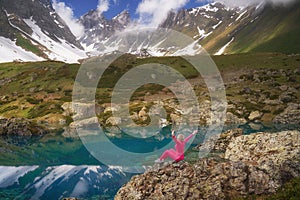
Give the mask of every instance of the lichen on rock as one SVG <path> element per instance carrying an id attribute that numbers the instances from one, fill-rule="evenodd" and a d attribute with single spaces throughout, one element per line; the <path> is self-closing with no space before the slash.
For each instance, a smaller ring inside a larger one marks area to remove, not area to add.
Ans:
<path id="1" fill-rule="evenodd" d="M 120 189 L 115 197 L 116 200 L 127 199 L 221 199 L 229 199 L 239 197 L 237 196 L 245 197 L 252 194 L 259 195 L 273 193 L 286 182 L 296 177 L 300 177 L 300 153 L 299 149 L 300 145 L 300 131 L 285 131 L 277 133 L 259 133 L 251 135 L 241 135 L 239 130 L 225 132 L 214 145 L 213 149 L 225 150 L 225 159 L 218 159 L 215 157 L 203 158 L 192 164 L 185 162 L 168 164 L 167 166 L 160 168 L 154 168 L 148 171 L 143 174 L 134 176 L 129 182 Z M 220 145 L 223 141 L 224 145 Z"/>

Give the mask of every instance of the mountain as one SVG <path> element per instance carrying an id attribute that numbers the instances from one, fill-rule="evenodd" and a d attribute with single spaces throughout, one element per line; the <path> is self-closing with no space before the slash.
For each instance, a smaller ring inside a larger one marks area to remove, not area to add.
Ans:
<path id="1" fill-rule="evenodd" d="M 170 12 L 167 18 L 163 21 L 159 27 L 174 30 L 189 36 L 191 38 L 185 42 L 174 49 L 172 45 L 167 44 L 166 40 L 171 35 L 159 31 L 153 34 L 145 32 L 145 34 L 139 33 L 138 37 L 135 32 L 143 32 L 133 26 L 129 26 L 130 22 L 129 15 L 126 14 L 125 21 L 121 26 L 113 26 L 114 19 L 110 21 L 105 19 L 102 15 L 97 16 L 97 11 L 91 11 L 80 19 L 85 26 L 86 32 L 85 36 L 79 40 L 84 46 L 88 46 L 87 50 L 96 54 L 101 54 L 117 50 L 119 50 L 119 46 L 125 46 L 125 51 L 132 54 L 157 56 L 190 55 L 199 53 L 200 49 L 199 43 L 209 53 L 214 55 L 253 52 L 269 52 L 296 53 L 300 52 L 299 38 L 300 27 L 298 23 L 300 20 L 300 3 L 296 2 L 291 6 L 276 5 L 270 3 L 261 3 L 253 6 L 230 8 L 221 3 L 212 3 L 197 8 L 187 9 L 183 9 L 176 12 Z M 115 37 L 108 39 L 113 33 L 124 30 L 127 27 L 128 32 L 132 31 L 132 35 L 128 34 L 124 37 Z M 194 44 L 191 39 L 195 40 Z M 119 16 L 123 16 L 122 12 Z"/>
<path id="2" fill-rule="evenodd" d="M 131 20 L 128 11 L 124 11 L 111 19 L 106 19 L 97 9 L 89 11 L 78 20 L 83 26 L 85 33 L 79 39 L 74 36 L 65 22 L 54 10 L 50 0 L 22 0 L 16 1 L 0 0 L 0 62 L 25 61 L 56 60 L 71 63 L 76 62 L 89 56 L 99 55 L 119 50 L 125 52 L 142 56 L 169 56 L 192 55 L 199 53 L 202 46 L 208 53 L 217 55 L 253 52 L 278 52 L 291 54 L 300 52 L 299 34 L 300 30 L 300 2 L 298 1 L 289 6 L 275 5 L 269 2 L 247 7 L 230 8 L 221 3 L 214 3 L 191 9 L 184 9 L 174 12 L 170 12 L 166 18 L 159 27 L 177 31 L 180 33 L 163 30 L 152 32 L 146 31 L 137 25 L 137 22 Z M 169 40 L 171 35 L 182 33 L 190 37 L 182 37 L 180 41 L 176 41 L 176 35 L 172 45 Z M 116 36 L 112 37 L 115 33 L 124 33 Z"/>
<path id="3" fill-rule="evenodd" d="M 257 52 L 270 52 L 293 53 L 300 53 L 299 35 L 300 29 L 299 23 L 300 19 L 300 2 L 298 1 L 293 4 L 288 6 L 279 5 L 275 5 L 271 3 L 260 4 L 244 8 L 229 8 L 220 3 L 213 3 L 197 8 L 186 10 L 181 10 L 177 13 L 171 12 L 160 27 L 169 28 L 182 32 L 199 41 L 200 44 L 211 54 Z"/>
<path id="4" fill-rule="evenodd" d="M 100 165 L 102 166 L 80 165 L 76 166 L 72 165 L 42 166 L 35 165 L 33 166 L 0 166 L 1 169 L 0 174 L 0 184 L 2 199 L 6 199 L 24 198 L 33 200 L 38 199 L 42 200 L 49 199 L 65 199 L 61 197 L 75 196 L 84 198 L 93 199 L 92 196 L 99 196 L 100 193 L 103 199 L 111 199 L 107 197 L 112 197 L 122 185 L 129 181 L 131 175 L 123 171 L 122 167 L 114 166 L 108 166 Z M 8 198 L 8 193 L 10 198 Z"/>
<path id="5" fill-rule="evenodd" d="M 130 17 L 129 12 L 125 10 L 110 20 L 106 19 L 98 10 L 91 10 L 86 14 L 81 17 L 79 21 L 83 24 L 85 31 L 85 33 L 79 40 L 83 46 L 84 46 L 87 51 L 99 50 L 103 49 L 103 41 L 107 40 L 111 36 L 118 31 L 122 31 L 123 30 L 129 25 L 130 21 Z"/>
<path id="6" fill-rule="evenodd" d="M 0 22 L 1 26 L 0 35 L 0 54 L 1 52 L 0 62 L 19 61 L 37 61 L 49 59 L 67 62 L 78 62 L 78 59 L 86 58 L 86 54 L 81 45 L 76 39 L 63 19 L 60 18 L 53 8 L 50 0 L 20 0 L 16 1 L 6 0 L 0 0 Z"/>

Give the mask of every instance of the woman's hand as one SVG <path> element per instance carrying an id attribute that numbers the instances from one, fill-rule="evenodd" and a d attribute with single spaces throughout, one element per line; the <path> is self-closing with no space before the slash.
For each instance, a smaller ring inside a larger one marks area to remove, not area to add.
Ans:
<path id="1" fill-rule="evenodd" d="M 172 136 L 176 135 L 173 133 L 176 131 L 172 130 Z"/>
<path id="2" fill-rule="evenodd" d="M 199 130 L 195 130 L 191 133 L 194 135 L 199 132 L 197 131 Z"/>

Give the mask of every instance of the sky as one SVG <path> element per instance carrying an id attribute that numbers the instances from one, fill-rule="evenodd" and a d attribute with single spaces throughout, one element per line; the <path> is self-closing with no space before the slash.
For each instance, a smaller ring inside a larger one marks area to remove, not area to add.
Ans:
<path id="1" fill-rule="evenodd" d="M 101 2 L 105 4 L 107 1 L 109 5 L 109 9 L 102 14 L 109 19 L 115 16 L 119 13 L 126 9 L 130 12 L 132 18 L 137 18 L 139 17 L 138 13 L 136 13 L 138 6 L 142 1 L 143 0 L 112 0 L 108 1 L 102 0 L 103 1 L 97 0 L 84 0 L 86 1 L 80 0 L 57 0 L 57 2 L 64 2 L 66 6 L 72 8 L 74 15 L 74 16 L 78 18 L 86 13 L 90 10 L 92 9 L 96 9 Z M 202 5 L 206 2 L 205 1 L 193 0 L 187 1 L 189 0 L 185 1 L 188 3 L 182 7 L 186 8 L 190 8 L 197 7 Z M 164 2 L 172 2 L 173 0 L 169 0 L 167 1 Z M 179 0 L 174 0 L 175 1 L 181 1 Z M 155 1 L 158 2 L 162 2 L 160 1 Z M 148 1 L 151 2 L 152 0 Z"/>
<path id="2" fill-rule="evenodd" d="M 296 0 L 83 0 L 52 0 L 53 6 L 56 11 L 65 21 L 69 26 L 72 32 L 76 37 L 80 37 L 84 31 L 82 24 L 77 23 L 78 18 L 86 13 L 92 9 L 96 9 L 108 19 L 112 18 L 124 10 L 128 10 L 130 14 L 131 18 L 138 22 L 139 25 L 153 27 L 157 27 L 168 15 L 169 11 L 174 10 L 178 10 L 184 8 L 193 8 L 201 6 L 210 3 L 218 1 L 223 3 L 227 6 L 232 7 L 237 6 L 241 6 L 245 7 L 252 4 L 256 4 L 266 2 L 272 2 L 276 4 L 286 4 Z"/>

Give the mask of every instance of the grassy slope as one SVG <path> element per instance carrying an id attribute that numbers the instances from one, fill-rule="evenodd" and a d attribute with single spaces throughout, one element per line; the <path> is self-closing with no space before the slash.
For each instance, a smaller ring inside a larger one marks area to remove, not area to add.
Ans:
<path id="1" fill-rule="evenodd" d="M 296 3 L 291 7 L 276 7 L 269 5 L 265 8 L 264 12 L 253 22 L 248 22 L 244 29 L 240 30 L 235 36 L 235 40 L 229 48 L 228 46 L 227 52 L 233 53 L 250 52 L 271 52 L 294 53 L 300 53 L 299 36 L 300 28 L 299 24 L 300 16 L 300 3 Z"/>
<path id="2" fill-rule="evenodd" d="M 39 62 L 35 63 L 8 63 L 0 65 L 0 78 L 9 82 L 0 86 L 0 115 L 8 117 L 23 117 L 51 122 L 51 120 L 57 121 L 64 117 L 61 115 L 63 111 L 60 106 L 65 102 L 71 101 L 73 85 L 79 65 L 71 65 L 58 62 Z M 282 54 L 269 53 L 242 54 L 222 56 L 212 56 L 222 74 L 225 82 L 232 78 L 239 78 L 239 72 L 251 69 L 289 69 L 293 70 L 300 66 L 300 56 L 290 56 Z M 187 63 L 181 58 L 177 57 L 173 58 L 167 57 L 163 58 L 129 59 L 125 57 L 112 64 L 113 68 L 107 70 L 100 82 L 104 83 L 96 95 L 99 104 L 110 102 L 110 95 L 111 89 L 119 78 L 128 70 L 135 66 L 154 62 L 173 67 L 188 78 L 192 78 L 198 75 L 196 71 Z M 272 94 L 279 95 L 279 91 L 275 91 L 267 85 L 254 84 L 250 81 L 230 87 L 228 87 L 226 91 L 230 100 L 246 100 L 236 92 L 245 87 L 260 88 L 264 90 L 270 90 Z M 151 86 L 145 91 L 138 90 L 135 94 L 136 97 L 142 97 L 148 92 L 154 95 L 160 87 L 158 86 Z M 288 83 L 285 78 L 278 77 L 276 80 L 280 85 L 287 84 L 296 84 L 294 83 Z M 299 84 L 300 80 L 296 80 Z"/>
<path id="3" fill-rule="evenodd" d="M 16 39 L 17 37 L 16 41 L 16 45 L 20 46 L 21 47 L 27 51 L 30 51 L 35 54 L 41 57 L 46 58 L 47 58 L 47 55 L 40 49 L 41 47 L 37 45 L 33 45 L 32 42 L 23 35 L 21 34 L 17 34 Z"/>
<path id="4" fill-rule="evenodd" d="M 256 52 L 277 52 L 290 54 L 291 53 L 299 53 L 300 51 L 299 35 L 300 29 L 299 23 L 300 19 L 300 2 L 295 2 L 292 6 L 282 7 L 272 5 L 268 5 L 264 8 L 263 12 L 259 13 L 257 19 L 256 17 L 258 11 L 254 11 L 253 16 L 248 18 L 242 18 L 237 22 L 239 23 L 233 22 L 230 26 L 221 24 L 212 34 L 200 42 L 203 47 L 211 54 L 215 53 L 226 44 L 234 37 L 234 41 L 226 48 L 225 53 L 230 54 Z M 255 18 L 254 21 L 250 20 Z"/>

